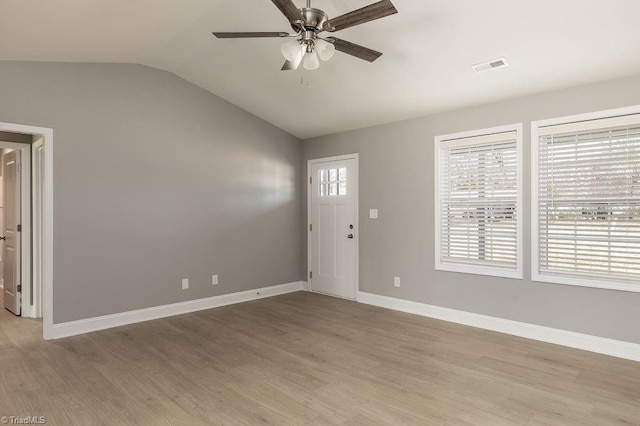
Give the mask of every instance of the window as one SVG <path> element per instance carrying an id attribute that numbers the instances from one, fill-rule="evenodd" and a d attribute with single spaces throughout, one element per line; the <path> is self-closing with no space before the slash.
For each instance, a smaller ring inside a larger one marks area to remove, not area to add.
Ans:
<path id="1" fill-rule="evenodd" d="M 333 168 L 329 169 L 325 169 L 319 170 L 319 183 L 318 185 L 320 197 L 344 195 L 347 195 L 347 178 L 346 174 L 347 170 L 346 168 Z"/>
<path id="2" fill-rule="evenodd" d="M 521 221 L 521 142 L 522 124 L 514 125 L 459 134 L 435 137 L 436 269 L 515 278 L 522 278 Z"/>
<path id="3" fill-rule="evenodd" d="M 533 224 L 532 228 L 533 280 L 635 291 L 640 291 L 640 108 L 636 108 L 537 122 L 532 124 L 533 156 Z"/>

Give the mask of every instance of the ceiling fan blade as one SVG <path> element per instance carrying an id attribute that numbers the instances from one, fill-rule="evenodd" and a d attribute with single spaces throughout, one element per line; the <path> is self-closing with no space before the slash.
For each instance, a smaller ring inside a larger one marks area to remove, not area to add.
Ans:
<path id="1" fill-rule="evenodd" d="M 382 0 L 372 4 L 340 16 L 329 20 L 324 26 L 324 30 L 332 32 L 337 31 L 354 26 L 391 15 L 397 13 L 397 9 L 393 5 L 390 0 Z"/>
<path id="2" fill-rule="evenodd" d="M 332 37 L 328 37 L 326 40 L 334 44 L 336 50 L 340 51 L 367 61 L 372 62 L 374 61 L 382 55 L 382 53 L 373 50 L 338 38 Z"/>
<path id="3" fill-rule="evenodd" d="M 304 54 L 300 54 L 295 56 L 293 61 L 286 60 L 282 68 L 281 69 L 282 71 L 297 70 L 302 62 L 304 57 Z"/>
<path id="4" fill-rule="evenodd" d="M 290 35 L 285 32 L 212 32 L 213 35 L 218 38 L 255 38 L 278 37 L 287 37 Z"/>
<path id="5" fill-rule="evenodd" d="M 301 62 L 302 61 L 295 62 L 286 60 L 284 64 L 281 69 L 283 71 L 297 70 Z"/>
<path id="6" fill-rule="evenodd" d="M 299 9 L 295 5 L 292 0 L 271 0 L 276 5 L 283 15 L 288 19 L 290 23 L 298 22 L 304 22 L 304 19 Z"/>

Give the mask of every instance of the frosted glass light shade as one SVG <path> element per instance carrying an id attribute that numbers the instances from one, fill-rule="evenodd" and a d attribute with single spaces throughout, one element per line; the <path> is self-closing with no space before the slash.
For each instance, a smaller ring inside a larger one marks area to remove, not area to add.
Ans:
<path id="1" fill-rule="evenodd" d="M 299 62 L 301 58 L 303 53 L 302 48 L 298 40 L 291 40 L 281 45 L 280 49 L 282 54 L 286 60 L 293 62 Z"/>
<path id="2" fill-rule="evenodd" d="M 315 49 L 319 57 L 322 61 L 326 61 L 330 59 L 334 55 L 335 51 L 335 47 L 333 44 L 321 39 L 315 39 Z"/>
<path id="3" fill-rule="evenodd" d="M 314 70 L 318 68 L 319 68 L 320 64 L 317 54 L 313 51 L 311 52 L 307 52 L 304 57 L 303 62 L 303 67 L 308 70 Z"/>

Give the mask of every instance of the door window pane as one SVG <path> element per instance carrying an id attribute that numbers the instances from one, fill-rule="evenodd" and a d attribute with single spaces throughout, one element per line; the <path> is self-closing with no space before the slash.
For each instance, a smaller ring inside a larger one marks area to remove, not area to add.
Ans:
<path id="1" fill-rule="evenodd" d="M 347 195 L 347 172 L 346 168 L 332 168 L 330 169 L 324 169 L 319 171 L 319 180 L 318 184 L 319 188 L 319 194 L 321 197 L 328 196 L 332 196 Z"/>

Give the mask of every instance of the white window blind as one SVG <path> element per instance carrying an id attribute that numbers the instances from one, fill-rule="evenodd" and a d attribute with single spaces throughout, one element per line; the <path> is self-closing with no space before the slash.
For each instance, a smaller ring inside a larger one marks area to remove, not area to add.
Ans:
<path id="1" fill-rule="evenodd" d="M 436 230 L 438 239 L 437 268 L 442 269 L 491 275 L 516 276 L 512 274 L 520 269 L 519 236 L 519 151 L 517 130 L 501 133 L 468 137 L 460 139 L 440 141 L 437 145 L 439 163 L 436 188 L 437 216 Z"/>
<path id="2" fill-rule="evenodd" d="M 538 274 L 574 277 L 584 280 L 625 281 L 640 281 L 640 114 L 550 126 L 538 128 L 537 169 L 537 231 Z"/>

